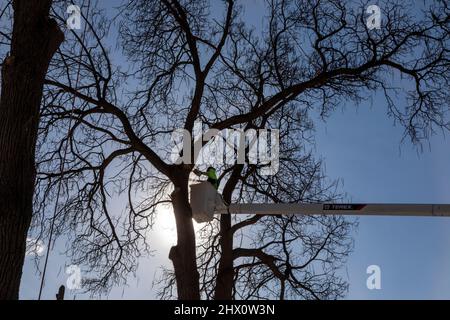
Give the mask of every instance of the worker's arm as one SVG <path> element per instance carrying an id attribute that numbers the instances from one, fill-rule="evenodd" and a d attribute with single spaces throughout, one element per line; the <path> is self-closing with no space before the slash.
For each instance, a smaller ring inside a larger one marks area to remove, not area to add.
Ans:
<path id="1" fill-rule="evenodd" d="M 208 175 L 207 174 L 206 172 L 203 172 L 199 170 L 196 168 L 193 170 L 194 174 L 195 174 L 200 177 L 200 176 L 204 175 Z"/>

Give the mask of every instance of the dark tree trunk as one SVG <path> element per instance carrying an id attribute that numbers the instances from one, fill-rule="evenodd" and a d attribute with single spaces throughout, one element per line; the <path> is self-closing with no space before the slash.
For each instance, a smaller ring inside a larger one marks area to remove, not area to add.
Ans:
<path id="1" fill-rule="evenodd" d="M 18 299 L 20 282 L 26 247 L 26 238 L 32 215 L 32 203 L 35 180 L 35 149 L 39 118 L 39 110 L 45 77 L 52 56 L 63 40 L 63 35 L 55 21 L 49 19 L 49 11 L 52 0 L 13 0 L 14 22 L 10 55 L 3 61 L 0 106 L 0 299 Z"/>
<path id="2" fill-rule="evenodd" d="M 215 300 L 232 300 L 233 280 L 234 275 L 233 264 L 233 235 L 231 231 L 231 215 L 221 215 L 220 228 L 220 234 L 221 232 L 220 241 L 221 254 L 218 273 L 216 281 L 215 296 Z"/>
<path id="3" fill-rule="evenodd" d="M 231 229 L 231 215 L 221 215 L 220 226 L 220 242 L 221 254 L 218 273 L 216 281 L 215 294 L 215 300 L 231 300 L 233 297 L 233 286 L 234 270 L 233 265 L 234 261 L 233 256 L 233 233 Z M 232 174 L 223 191 L 222 197 L 227 203 L 231 203 L 232 195 L 234 189 L 239 180 L 241 168 L 243 167 L 239 166 L 233 170 Z"/>
<path id="4" fill-rule="evenodd" d="M 168 256 L 172 261 L 174 266 L 178 295 L 178 299 L 183 300 L 200 300 L 199 279 L 199 274 L 196 261 L 196 252 L 195 233 L 192 218 L 192 213 L 188 199 L 188 176 L 180 179 L 175 185 L 175 190 L 172 194 L 172 200 L 176 222 L 177 234 L 177 245 L 172 247 Z"/>

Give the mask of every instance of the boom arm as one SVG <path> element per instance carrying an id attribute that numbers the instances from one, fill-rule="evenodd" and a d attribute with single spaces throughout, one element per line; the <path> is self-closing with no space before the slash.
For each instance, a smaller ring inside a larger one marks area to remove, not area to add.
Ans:
<path id="1" fill-rule="evenodd" d="M 450 216 L 450 205 L 446 204 L 305 204 L 301 203 L 285 204 L 271 203 L 269 204 L 231 204 L 227 210 L 222 208 L 215 210 L 215 214 L 223 214 L 227 213 L 238 214 L 250 214 L 273 215 L 293 214 L 310 215 L 314 214 L 335 215 L 359 215 L 364 216 L 368 215 L 375 216 Z"/>
<path id="2" fill-rule="evenodd" d="M 273 215 L 298 214 L 303 215 L 323 214 L 326 215 L 350 215 L 373 216 L 450 216 L 450 204 L 337 204 L 339 203 L 331 204 L 280 203 L 256 204 L 233 204 L 226 206 L 220 196 L 210 183 L 206 182 L 191 185 L 191 197 L 190 201 L 191 205 L 193 218 L 198 222 L 207 222 L 213 219 L 214 214 L 250 214 Z"/>

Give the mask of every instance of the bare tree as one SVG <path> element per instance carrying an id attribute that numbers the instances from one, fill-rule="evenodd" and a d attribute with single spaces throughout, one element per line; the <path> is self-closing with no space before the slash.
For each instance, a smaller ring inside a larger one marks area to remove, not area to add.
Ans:
<path id="1" fill-rule="evenodd" d="M 27 233 L 32 219 L 33 195 L 36 175 L 35 160 L 35 148 L 38 131 L 39 113 L 46 71 L 52 56 L 63 40 L 63 35 L 54 20 L 50 19 L 49 12 L 52 0 L 13 0 L 5 3 L 0 9 L 0 19 L 2 23 L 0 33 L 0 45 L 3 52 L 9 52 L 2 57 L 1 72 L 0 125 L 0 273 L 0 299 L 18 299 L 20 281 L 25 254 Z M 3 21 L 11 21 L 10 25 Z"/>
<path id="2" fill-rule="evenodd" d="M 449 8 L 447 2 L 437 1 L 420 14 L 412 11 L 412 3 L 385 1 L 381 5 L 383 17 L 381 29 L 370 30 L 366 22 L 366 3 L 327 0 L 308 1 L 268 0 L 264 30 L 260 32 L 241 20 L 239 3 L 233 0 L 214 2 L 214 13 L 210 1 L 168 0 L 152 1 L 132 0 L 120 8 L 121 47 L 126 58 L 108 48 L 107 39 L 112 26 L 95 9 L 83 14 L 90 35 L 83 39 L 75 32 L 52 61 L 42 111 L 38 192 L 36 199 L 36 225 L 42 227 L 49 218 L 44 212 L 55 198 L 56 186 L 62 182 L 64 199 L 56 217 L 57 232 L 74 231 L 72 254 L 75 262 L 87 264 L 99 277 L 92 277 L 86 284 L 93 290 L 102 290 L 125 280 L 127 274 L 135 270 L 137 258 L 146 247 L 145 234 L 151 228 L 158 205 L 169 201 L 173 207 L 177 230 L 177 243 L 169 252 L 175 270 L 164 277 L 168 282 L 162 289 L 162 296 L 171 296 L 175 285 L 178 299 L 218 298 L 339 298 L 346 292 L 346 283 L 336 272 L 351 249 L 350 231 L 355 224 L 340 217 L 248 217 L 238 221 L 226 214 L 204 230 L 197 253 L 196 241 L 188 195 L 189 179 L 193 163 L 169 163 L 171 132 L 181 128 L 193 134 L 195 120 L 201 120 L 208 130 L 277 128 L 281 131 L 280 173 L 269 177 L 260 174 L 261 165 L 230 163 L 220 168 L 222 193 L 225 201 L 311 202 L 336 200 L 336 192 L 323 176 L 320 161 L 314 160 L 308 148 L 312 125 L 307 113 L 318 109 L 325 118 L 342 102 L 365 100 L 378 90 L 386 95 L 388 114 L 405 127 L 405 135 L 418 143 L 439 128 L 449 129 L 445 115 L 449 106 Z M 404 78 L 408 90 L 396 88 L 390 78 Z M 128 206 L 112 210 L 111 199 L 122 199 Z M 394 97 L 402 94 L 406 102 L 399 105 Z M 119 67 L 128 59 L 130 68 Z M 189 144 L 204 143 L 193 138 Z M 62 150 L 68 150 L 67 157 L 61 157 Z M 64 159 L 64 172 L 59 170 Z"/>

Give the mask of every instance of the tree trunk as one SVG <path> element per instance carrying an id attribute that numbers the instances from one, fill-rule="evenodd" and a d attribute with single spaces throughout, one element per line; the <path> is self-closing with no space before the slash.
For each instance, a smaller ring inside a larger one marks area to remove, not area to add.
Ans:
<path id="1" fill-rule="evenodd" d="M 172 200 L 176 222 L 177 234 L 177 245 L 172 247 L 168 256 L 172 261 L 174 266 L 178 295 L 178 299 L 183 300 L 200 300 L 199 277 L 196 260 L 196 250 L 195 235 L 192 218 L 192 213 L 188 199 L 188 181 L 187 176 L 175 184 L 175 190 L 172 194 Z"/>
<path id="2" fill-rule="evenodd" d="M 7 299 L 18 299 L 20 282 L 25 254 L 27 232 L 32 218 L 32 203 L 35 180 L 35 149 L 39 118 L 39 110 L 45 76 L 52 56 L 63 40 L 63 35 L 55 21 L 49 19 L 49 11 L 52 0 L 13 0 L 14 22 L 10 55 L 3 61 L 0 106 L 0 300 Z"/>
<path id="3" fill-rule="evenodd" d="M 230 300 L 234 297 L 232 295 L 234 280 L 233 282 L 234 275 L 233 242 L 233 233 L 231 230 L 231 215 L 221 215 L 220 226 L 220 242 L 221 254 L 218 273 L 216 281 L 215 295 L 214 300 Z M 224 188 L 222 196 L 227 203 L 231 203 L 232 195 L 234 189 L 239 180 L 240 175 L 239 174 L 243 167 L 239 166 L 234 169 L 230 178 Z"/>
<path id="4" fill-rule="evenodd" d="M 221 215 L 220 228 L 220 234 L 221 232 L 220 240 L 221 254 L 218 273 L 216 282 L 215 295 L 215 300 L 232 300 L 233 280 L 234 275 L 233 264 L 233 235 L 231 231 L 231 215 Z M 226 198 L 225 200 L 229 202 Z"/>

